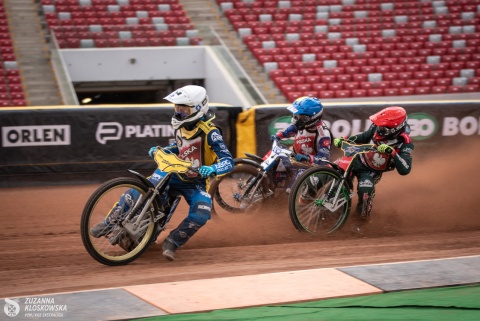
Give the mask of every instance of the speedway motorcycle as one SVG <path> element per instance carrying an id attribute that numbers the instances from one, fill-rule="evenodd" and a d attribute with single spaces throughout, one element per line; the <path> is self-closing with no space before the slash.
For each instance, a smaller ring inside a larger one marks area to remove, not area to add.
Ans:
<path id="1" fill-rule="evenodd" d="M 288 158 L 287 162 L 298 168 L 298 171 L 303 171 L 312 165 L 295 161 L 295 152 L 290 149 L 285 145 L 274 139 L 270 152 L 264 158 L 250 153 L 244 153 L 248 157 L 234 159 L 234 168 L 230 173 L 218 178 L 211 183 L 209 192 L 219 206 L 228 212 L 235 213 L 241 213 L 258 208 L 267 201 L 275 198 L 281 191 L 285 191 L 287 187 L 286 184 L 291 178 L 289 173 L 280 160 Z"/>
<path id="2" fill-rule="evenodd" d="M 326 160 L 327 165 L 317 166 L 309 169 L 304 172 L 297 178 L 292 187 L 289 197 L 289 214 L 292 222 L 298 230 L 319 235 L 328 235 L 340 229 L 347 221 L 351 207 L 351 202 L 354 192 L 352 169 L 351 165 L 354 159 L 361 154 L 376 151 L 374 144 L 357 144 L 347 141 L 343 141 L 341 147 L 344 155 L 334 162 Z M 365 221 L 369 220 L 373 199 L 375 195 L 375 190 L 369 197 L 363 200 L 363 205 L 360 215 L 359 220 Z"/>
<path id="3" fill-rule="evenodd" d="M 175 154 L 167 153 L 161 149 L 157 149 L 154 159 L 163 176 L 160 182 L 155 186 L 143 175 L 132 170 L 128 170 L 135 177 L 122 177 L 113 179 L 104 183 L 91 195 L 84 208 L 81 219 L 81 235 L 83 243 L 87 251 L 94 259 L 103 264 L 112 266 L 119 265 L 124 265 L 134 261 L 156 240 L 160 233 L 164 230 L 181 198 L 179 197 L 168 197 L 168 191 L 169 183 L 174 174 L 181 178 L 189 172 L 198 173 L 199 168 L 194 166 L 191 162 L 179 159 Z M 104 220 L 108 220 L 108 230 L 99 237 L 92 236 L 90 230 Z M 118 204 L 123 198 L 122 207 Z"/>

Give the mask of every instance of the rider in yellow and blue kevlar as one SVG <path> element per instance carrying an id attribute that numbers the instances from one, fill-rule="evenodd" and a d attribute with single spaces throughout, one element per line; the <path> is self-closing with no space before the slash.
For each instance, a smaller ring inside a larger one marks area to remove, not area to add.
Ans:
<path id="1" fill-rule="evenodd" d="M 371 208 L 367 208 L 367 201 L 371 196 L 373 200 L 376 183 L 380 181 L 383 172 L 390 171 L 396 169 L 400 175 L 405 175 L 409 174 L 412 168 L 412 154 L 414 147 L 411 137 L 409 136 L 410 128 L 407 122 L 407 114 L 404 108 L 395 106 L 383 109 L 368 118 L 373 122 L 369 129 L 362 133 L 348 137 L 334 138 L 334 146 L 340 147 L 344 139 L 359 144 L 373 143 L 376 147 L 378 151 L 362 154 L 353 160 L 352 167 L 353 173 L 357 178 L 358 182 L 357 185 L 358 201 L 356 209 L 356 216 L 357 222 L 361 225 L 369 221 L 369 215 Z"/>
<path id="2" fill-rule="evenodd" d="M 296 161 L 311 164 L 324 164 L 323 159 L 330 159 L 331 135 L 330 131 L 322 119 L 323 113 L 323 106 L 318 98 L 307 96 L 297 98 L 287 109 L 292 113 L 292 123 L 284 131 L 280 131 L 271 136 L 271 140 L 279 140 L 287 138 L 293 138 L 293 149 L 296 154 Z M 289 161 L 282 159 L 282 163 L 288 172 L 292 173 L 291 177 L 287 183 L 287 194 L 291 186 L 295 180 L 303 171 L 294 168 Z M 274 179 L 281 174 L 277 172 L 273 174 Z"/>
<path id="3" fill-rule="evenodd" d="M 174 211 L 181 194 L 189 205 L 188 216 L 167 236 L 162 245 L 163 256 L 169 260 L 174 260 L 176 249 L 182 246 L 211 218 L 212 200 L 207 191 L 207 180 L 213 175 L 222 176 L 233 170 L 234 162 L 231 154 L 224 142 L 221 132 L 212 122 L 215 117 L 213 113 L 209 111 L 209 99 L 204 87 L 193 85 L 188 85 L 174 91 L 164 98 L 174 104 L 175 111 L 171 121 L 174 131 L 175 142 L 168 146 L 163 148 L 164 151 L 176 154 L 180 159 L 189 161 L 199 168 L 199 173 L 189 173 L 187 180 L 182 180 L 174 175 L 169 185 L 169 197 L 177 199 L 170 212 Z M 109 216 L 90 230 L 91 236 L 98 237 L 109 234 L 108 221 Z M 148 178 L 155 186 L 159 183 L 164 174 L 158 169 Z M 123 195 L 117 206 L 135 203 L 130 199 L 135 199 L 136 195 Z M 161 147 L 156 146 L 151 148 L 148 154 L 153 158 L 156 151 Z"/>

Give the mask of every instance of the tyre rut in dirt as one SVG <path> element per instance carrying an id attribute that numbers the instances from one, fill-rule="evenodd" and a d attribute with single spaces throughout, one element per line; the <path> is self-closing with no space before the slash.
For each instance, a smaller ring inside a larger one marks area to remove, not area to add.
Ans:
<path id="1" fill-rule="evenodd" d="M 113 179 L 104 183 L 91 195 L 84 208 L 81 220 L 81 234 L 83 243 L 87 251 L 94 259 L 103 264 L 115 266 L 128 264 L 138 258 L 148 247 L 152 242 L 155 235 L 155 224 L 152 219 L 152 215 L 147 213 L 148 218 L 142 222 L 142 225 L 138 227 L 144 234 L 139 236 L 138 243 L 136 245 L 124 230 L 122 224 L 116 223 L 112 229 L 117 232 L 117 236 L 116 241 L 112 241 L 114 237 L 101 236 L 97 238 L 93 237 L 90 233 L 90 229 L 97 224 L 103 221 L 106 217 L 112 211 L 116 204 L 127 191 L 136 191 L 143 196 L 149 189 L 136 179 L 126 177 L 122 177 Z M 150 211 L 157 212 L 157 206 L 154 201 L 151 206 Z M 141 195 L 138 199 L 142 200 Z"/>
<path id="2" fill-rule="evenodd" d="M 351 201 L 349 197 L 350 190 L 343 185 L 338 199 L 346 199 L 344 204 L 334 211 L 330 211 L 321 204 L 327 200 L 333 198 L 328 193 L 331 186 L 336 186 L 340 180 L 340 176 L 335 170 L 322 166 L 308 169 L 296 180 L 292 187 L 289 197 L 289 214 L 292 222 L 296 229 L 313 234 L 320 235 L 327 235 L 341 228 L 345 223 L 349 214 Z"/>
<path id="3" fill-rule="evenodd" d="M 259 170 L 258 168 L 248 164 L 240 164 L 235 166 L 231 172 L 219 178 L 214 185 L 212 184 L 214 198 L 220 207 L 229 212 L 236 213 L 243 213 L 249 208 L 241 208 L 242 204 L 241 200 L 249 183 L 257 177 Z M 263 195 L 268 188 L 267 183 L 263 180 L 259 189 L 258 196 Z"/>

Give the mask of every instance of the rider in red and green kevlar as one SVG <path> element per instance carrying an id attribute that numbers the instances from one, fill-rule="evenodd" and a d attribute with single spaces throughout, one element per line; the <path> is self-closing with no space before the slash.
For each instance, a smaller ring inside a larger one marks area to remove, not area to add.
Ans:
<path id="1" fill-rule="evenodd" d="M 410 127 L 407 123 L 407 114 L 404 108 L 395 106 L 386 108 L 369 117 L 372 123 L 369 129 L 362 133 L 348 137 L 334 138 L 334 146 L 340 147 L 344 139 L 359 144 L 365 144 L 372 143 L 377 146 L 377 151 L 363 154 L 353 160 L 352 166 L 353 173 L 357 178 L 358 182 L 357 186 L 358 202 L 356 209 L 356 218 L 358 222 L 362 224 L 369 221 L 369 215 L 371 208 L 367 208 L 367 200 L 374 197 L 376 184 L 380 181 L 383 172 L 390 171 L 396 169 L 400 175 L 405 175 L 409 174 L 412 168 L 412 154 L 414 147 L 412 140 L 409 135 L 410 131 Z"/>

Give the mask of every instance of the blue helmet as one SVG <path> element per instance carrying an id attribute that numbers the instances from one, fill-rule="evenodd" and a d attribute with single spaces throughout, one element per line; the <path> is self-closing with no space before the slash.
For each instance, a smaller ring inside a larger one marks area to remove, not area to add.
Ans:
<path id="1" fill-rule="evenodd" d="M 315 97 L 303 96 L 304 97 L 297 98 L 287 109 L 293 113 L 293 117 L 292 121 L 296 126 L 300 130 L 311 127 L 318 123 L 321 118 L 323 111 L 323 106 L 319 100 L 319 99 Z"/>

